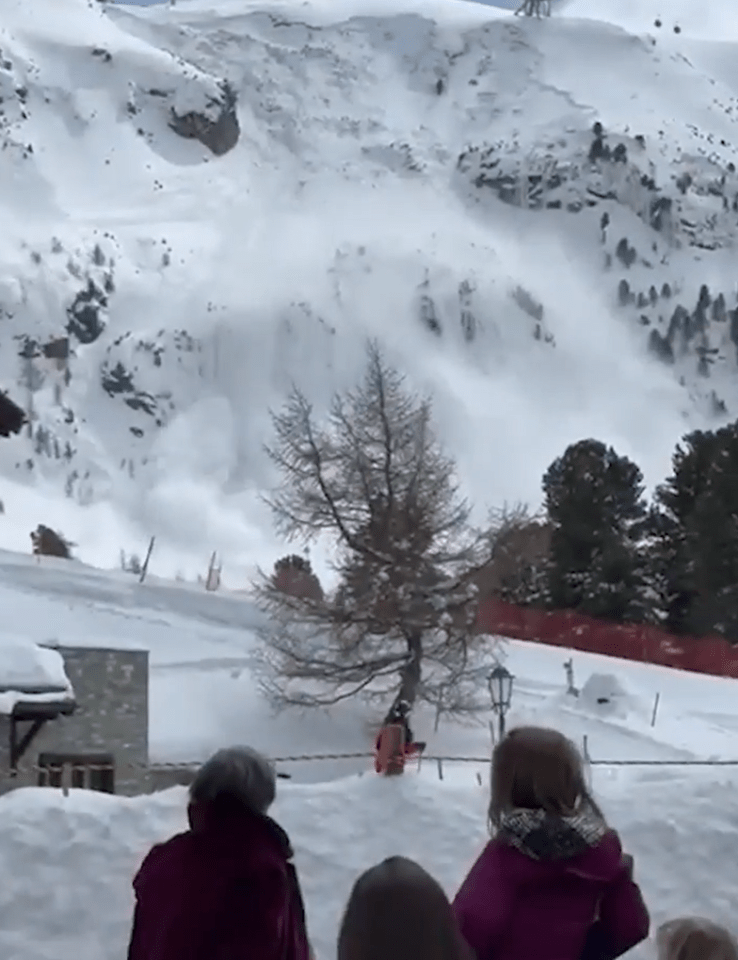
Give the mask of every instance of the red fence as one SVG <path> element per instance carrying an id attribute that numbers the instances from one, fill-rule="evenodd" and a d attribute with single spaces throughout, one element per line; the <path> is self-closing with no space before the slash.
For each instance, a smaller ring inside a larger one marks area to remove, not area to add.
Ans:
<path id="1" fill-rule="evenodd" d="M 541 643 L 718 676 L 738 677 L 738 647 L 733 647 L 723 638 L 716 636 L 698 638 L 672 635 L 656 627 L 613 624 L 570 611 L 552 612 L 520 607 L 497 600 L 489 600 L 481 604 L 477 621 L 480 628 L 486 632 L 521 640 Z"/>

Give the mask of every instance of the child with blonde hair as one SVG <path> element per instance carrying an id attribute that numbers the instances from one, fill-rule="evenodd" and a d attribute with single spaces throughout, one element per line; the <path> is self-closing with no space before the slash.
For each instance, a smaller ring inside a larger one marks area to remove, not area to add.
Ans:
<path id="1" fill-rule="evenodd" d="M 586 782 L 582 760 L 574 744 L 556 730 L 524 726 L 511 731 L 495 748 L 492 761 L 489 819 L 492 837 L 471 869 L 452 904 L 462 933 L 479 960 L 614 960 L 647 938 L 649 931 L 649 915 L 633 875 L 633 859 L 624 853 L 617 833 L 609 827 Z"/>
<path id="2" fill-rule="evenodd" d="M 695 917 L 686 917 L 672 920 L 665 923 L 658 929 L 656 938 L 658 954 L 658 960 L 738 960 L 738 946 L 734 937 L 728 930 L 707 919 Z"/>

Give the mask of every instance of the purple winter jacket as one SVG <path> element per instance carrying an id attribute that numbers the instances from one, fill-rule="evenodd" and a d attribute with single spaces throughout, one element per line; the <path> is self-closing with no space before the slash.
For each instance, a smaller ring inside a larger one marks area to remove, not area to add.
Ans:
<path id="1" fill-rule="evenodd" d="M 488 843 L 463 883 L 453 903 L 454 911 L 462 933 L 478 960 L 580 960 L 589 951 L 588 936 L 595 929 L 599 960 L 613 960 L 647 938 L 649 931 L 649 915 L 638 887 L 632 877 L 632 861 L 624 857 L 618 835 L 609 830 L 598 844 L 570 858 L 547 860 L 535 859 L 495 838 Z"/>
<path id="2" fill-rule="evenodd" d="M 241 810 L 218 816 L 206 807 L 189 806 L 190 829 L 151 849 L 134 880 L 136 904 L 127 960 L 310 960 L 302 897 L 287 836 L 273 820 Z"/>

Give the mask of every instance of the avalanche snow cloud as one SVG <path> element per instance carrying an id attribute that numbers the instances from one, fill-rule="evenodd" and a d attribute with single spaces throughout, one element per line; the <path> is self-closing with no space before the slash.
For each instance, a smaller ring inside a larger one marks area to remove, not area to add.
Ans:
<path id="1" fill-rule="evenodd" d="M 361 372 L 365 337 L 376 336 L 415 386 L 434 395 L 440 431 L 458 461 L 466 490 L 480 506 L 515 500 L 539 501 L 542 471 L 568 443 L 592 434 L 638 460 L 651 484 L 665 475 L 674 443 L 685 430 L 737 415 L 738 303 L 732 269 L 738 205 L 734 47 L 631 19 L 621 26 L 576 16 L 607 16 L 609 9 L 573 1 L 539 23 L 473 3 L 371 0 L 283 3 L 196 0 L 144 8 L 70 0 L 4 0 L 0 42 L 0 384 L 29 407 L 33 428 L 0 444 L 4 507 L 0 543 L 27 549 L 28 531 L 40 520 L 61 526 L 86 560 L 115 563 L 119 548 L 155 532 L 171 552 L 158 554 L 161 574 L 218 547 L 231 571 L 276 548 L 257 494 L 271 479 L 262 447 L 269 434 L 269 412 L 296 382 L 322 410 L 334 388 L 349 386 Z"/>

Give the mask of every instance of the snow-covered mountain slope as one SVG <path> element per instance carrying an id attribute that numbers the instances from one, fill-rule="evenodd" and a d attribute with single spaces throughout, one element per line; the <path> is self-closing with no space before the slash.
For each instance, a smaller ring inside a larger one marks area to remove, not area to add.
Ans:
<path id="1" fill-rule="evenodd" d="M 261 446 L 269 434 L 269 413 L 295 381 L 322 407 L 335 387 L 351 384 L 362 367 L 365 336 L 376 334 L 418 387 L 435 393 L 439 424 L 471 495 L 480 505 L 520 499 L 538 502 L 541 473 L 569 442 L 593 434 L 637 459 L 651 484 L 665 475 L 674 443 L 685 430 L 738 415 L 738 298 L 733 266 L 738 218 L 738 82 L 733 43 L 652 26 L 648 4 L 560 3 L 550 21 L 527 21 L 490 7 L 456 0 L 309 0 L 305 2 L 181 0 L 174 6 L 140 8 L 73 0 L 5 0 L 0 28 L 0 383 L 34 411 L 33 434 L 0 443 L 1 544 L 28 548 L 26 519 L 60 525 L 86 558 L 114 562 L 123 539 L 157 533 L 176 563 L 218 547 L 231 571 L 273 545 L 257 494 L 271 477 Z M 628 29 L 601 21 L 612 12 Z"/>

